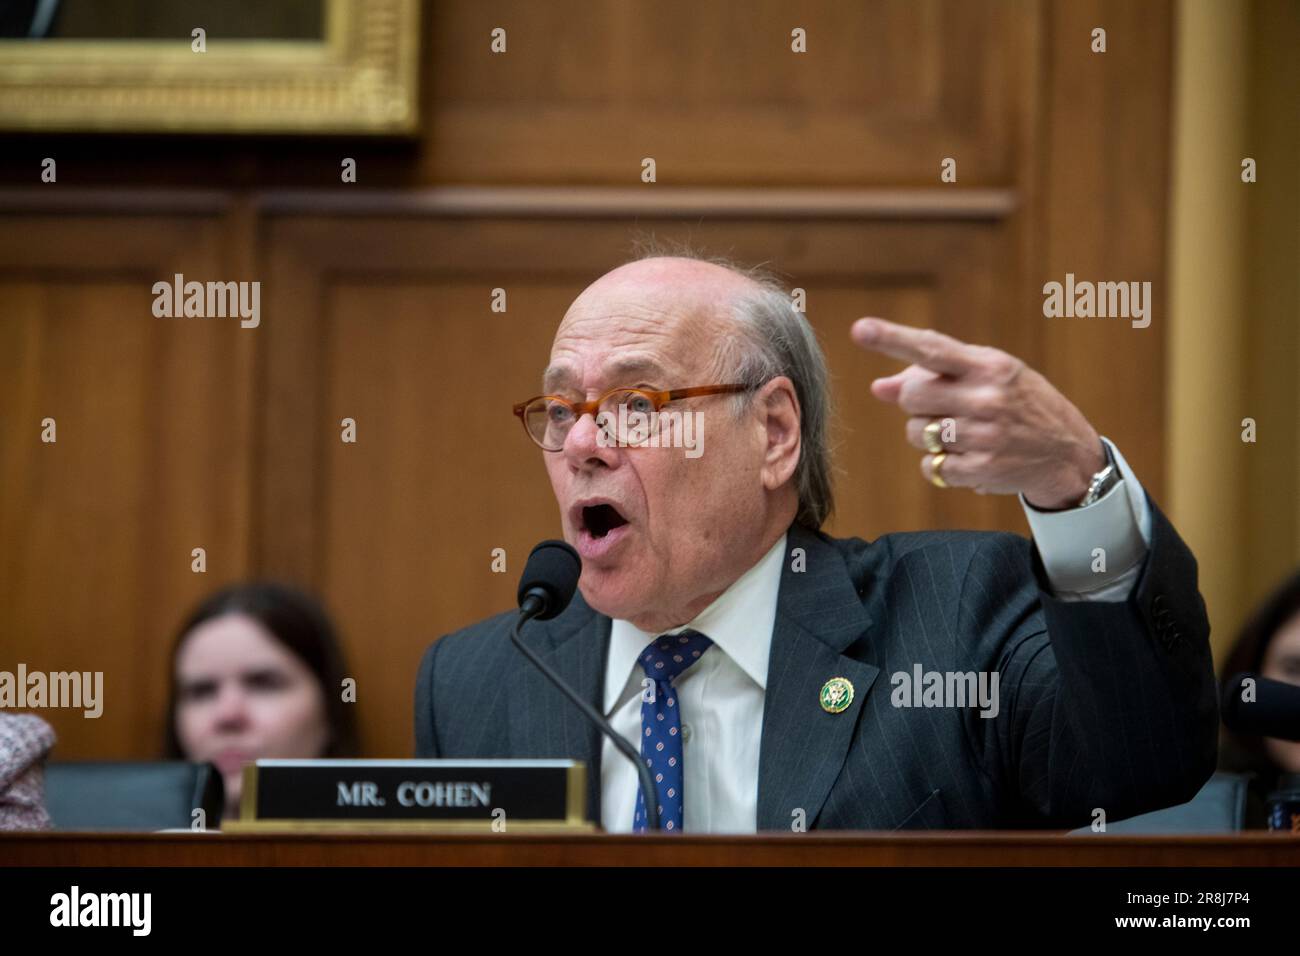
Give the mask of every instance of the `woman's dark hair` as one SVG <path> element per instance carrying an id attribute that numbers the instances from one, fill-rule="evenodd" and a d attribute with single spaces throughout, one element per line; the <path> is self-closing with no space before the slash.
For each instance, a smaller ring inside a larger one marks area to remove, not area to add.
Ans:
<path id="1" fill-rule="evenodd" d="M 330 734 L 324 757 L 354 757 L 359 751 L 355 715 L 351 705 L 343 701 L 341 691 L 342 682 L 348 673 L 343 653 L 328 615 L 314 598 L 292 587 L 272 582 L 252 582 L 229 586 L 209 596 L 187 618 L 176 634 L 169 659 L 169 696 L 164 750 L 167 759 L 184 759 L 184 754 L 176 730 L 177 684 L 175 670 L 176 656 L 188 635 L 203 622 L 231 613 L 243 614 L 256 620 L 268 633 L 296 655 L 312 672 L 321 687 Z"/>
<path id="2" fill-rule="evenodd" d="M 1260 673 L 1269 644 L 1279 631 L 1300 612 L 1300 570 L 1297 570 L 1270 594 L 1246 623 L 1224 664 L 1223 677 L 1225 681 L 1243 672 Z M 1262 736 L 1241 734 L 1224 729 L 1220 763 L 1221 769 L 1242 772 L 1255 772 L 1265 781 L 1271 782 L 1280 771 L 1268 756 Z"/>

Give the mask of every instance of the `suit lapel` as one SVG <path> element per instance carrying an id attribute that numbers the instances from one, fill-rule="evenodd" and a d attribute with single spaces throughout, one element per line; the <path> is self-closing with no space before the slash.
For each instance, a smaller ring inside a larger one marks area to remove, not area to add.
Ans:
<path id="1" fill-rule="evenodd" d="M 521 691 L 510 696 L 510 754 L 520 757 L 568 758 L 583 761 L 587 767 L 587 806 L 589 819 L 600 820 L 600 732 L 550 681 L 521 654 L 513 653 L 516 677 L 512 684 Z M 568 609 L 554 621 L 525 624 L 522 634 L 567 684 L 599 711 L 603 711 L 604 674 L 611 620 L 594 612 L 577 593 Z"/>
<path id="2" fill-rule="evenodd" d="M 801 808 L 807 826 L 812 827 L 843 764 L 858 721 L 879 669 L 842 653 L 866 634 L 872 624 L 838 551 L 816 534 L 792 525 L 786 549 L 803 548 L 806 570 L 794 572 L 789 556 L 784 560 L 770 655 L 760 750 L 757 828 L 788 830 Z M 520 693 L 509 695 L 510 755 L 520 757 L 563 757 L 586 762 L 589 819 L 600 821 L 600 732 L 525 658 L 515 652 L 512 684 Z M 568 609 L 554 621 L 525 624 L 523 635 L 561 677 L 597 709 L 601 711 L 611 620 L 589 608 L 579 591 Z M 820 705 L 820 689 L 831 677 L 846 677 L 854 686 L 854 698 L 848 709 L 838 715 L 825 712 Z"/>
<path id="3" fill-rule="evenodd" d="M 805 825 L 811 829 L 843 764 L 858 721 L 879 669 L 841 653 L 867 633 L 871 623 L 839 552 L 817 534 L 792 525 L 786 549 L 803 548 L 806 563 L 804 571 L 795 571 L 788 553 L 783 567 L 769 662 L 760 751 L 757 828 L 789 830 L 801 811 Z M 855 688 L 852 702 L 844 712 L 833 715 L 822 708 L 819 695 L 825 683 L 833 677 L 847 678 Z"/>

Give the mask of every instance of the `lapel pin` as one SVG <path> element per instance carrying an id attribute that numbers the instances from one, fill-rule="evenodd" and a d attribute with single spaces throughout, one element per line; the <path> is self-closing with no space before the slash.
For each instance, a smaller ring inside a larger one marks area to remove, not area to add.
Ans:
<path id="1" fill-rule="evenodd" d="M 823 686 L 820 693 L 820 702 L 822 707 L 826 712 L 834 714 L 842 713 L 851 705 L 854 695 L 854 689 L 852 683 L 845 677 L 836 677 L 827 681 Z"/>

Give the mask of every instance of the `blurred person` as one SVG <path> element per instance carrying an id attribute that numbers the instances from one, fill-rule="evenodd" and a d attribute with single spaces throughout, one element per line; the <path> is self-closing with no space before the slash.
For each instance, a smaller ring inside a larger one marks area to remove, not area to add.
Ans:
<path id="1" fill-rule="evenodd" d="M 0 830 L 31 829 L 47 829 L 53 825 L 44 805 L 43 764 L 56 739 L 53 729 L 40 717 L 25 713 L 16 714 L 0 711 Z"/>
<path id="2" fill-rule="evenodd" d="M 273 583 L 251 583 L 229 586 L 206 599 L 181 626 L 173 648 L 166 748 L 167 758 L 214 763 L 224 778 L 227 820 L 238 815 L 243 765 L 261 758 L 355 757 L 357 749 L 356 720 L 351 704 L 343 701 L 341 683 L 348 674 L 342 649 L 327 614 L 315 599 L 293 588 Z"/>
<path id="3" fill-rule="evenodd" d="M 1269 679 L 1300 685 L 1300 569 L 1280 584 L 1256 609 L 1243 627 L 1225 662 L 1223 673 L 1225 680 L 1243 672 L 1250 672 Z M 1220 770 L 1254 775 L 1248 788 L 1245 825 L 1249 828 L 1264 827 L 1266 798 L 1278 785 L 1280 777 L 1287 774 L 1300 774 L 1300 742 L 1238 733 L 1224 728 L 1220 748 Z"/>

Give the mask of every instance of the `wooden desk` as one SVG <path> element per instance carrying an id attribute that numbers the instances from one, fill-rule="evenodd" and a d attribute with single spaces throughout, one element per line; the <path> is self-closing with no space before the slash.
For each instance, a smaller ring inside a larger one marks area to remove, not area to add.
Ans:
<path id="1" fill-rule="evenodd" d="M 1300 837 L 1259 832 L 1220 836 L 1119 836 L 998 832 L 769 834 L 749 836 L 642 836 L 587 834 L 374 834 L 326 833 L 265 834 L 175 833 L 146 834 L 49 832 L 0 834 L 0 866 L 152 867 L 157 866 L 641 866 L 1014 866 L 1095 867 L 1300 866 Z"/>

